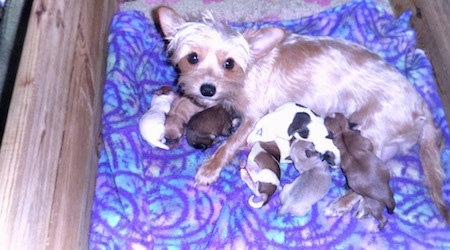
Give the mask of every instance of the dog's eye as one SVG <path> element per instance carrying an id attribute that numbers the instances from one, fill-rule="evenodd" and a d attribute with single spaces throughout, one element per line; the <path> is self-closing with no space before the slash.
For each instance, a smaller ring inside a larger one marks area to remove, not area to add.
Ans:
<path id="1" fill-rule="evenodd" d="M 187 60 L 190 64 L 194 64 L 198 63 L 199 59 L 197 53 L 193 52 L 195 53 L 192 53 L 187 56 Z"/>
<path id="2" fill-rule="evenodd" d="M 230 70 L 234 68 L 234 60 L 230 58 L 228 59 L 224 62 L 224 63 L 223 67 L 228 70 Z"/>

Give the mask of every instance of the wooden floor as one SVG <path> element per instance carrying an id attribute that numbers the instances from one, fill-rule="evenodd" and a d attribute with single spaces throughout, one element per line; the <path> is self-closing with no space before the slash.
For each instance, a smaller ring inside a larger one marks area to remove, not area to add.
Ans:
<path id="1" fill-rule="evenodd" d="M 450 124 L 450 0 L 390 0 L 395 13 L 399 14 L 407 10 L 413 10 L 412 25 L 417 32 L 418 40 L 418 47 L 422 48 L 432 63 L 438 85 L 438 89 L 442 100 L 448 123 Z"/>

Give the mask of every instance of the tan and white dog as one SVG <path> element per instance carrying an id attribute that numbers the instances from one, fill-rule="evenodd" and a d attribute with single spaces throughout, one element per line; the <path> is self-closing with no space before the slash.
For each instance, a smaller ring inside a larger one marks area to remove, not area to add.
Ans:
<path id="1" fill-rule="evenodd" d="M 442 194 L 442 184 L 444 173 L 440 160 L 442 143 L 441 131 L 434 124 L 432 115 L 427 105 L 407 79 L 394 68 L 374 53 L 358 44 L 336 38 L 303 36 L 291 34 L 278 27 L 271 27 L 239 33 L 229 26 L 216 20 L 208 13 L 184 18 L 172 9 L 164 6 L 156 9 L 157 20 L 167 40 L 172 63 L 179 67 L 179 85 L 185 94 L 203 106 L 210 107 L 220 103 L 234 107 L 242 116 L 242 123 L 238 130 L 223 143 L 214 154 L 199 167 L 195 179 L 198 184 L 210 184 L 217 180 L 222 169 L 246 143 L 247 136 L 261 117 L 287 102 L 297 102 L 315 111 L 322 117 L 338 112 L 343 113 L 351 122 L 359 125 L 362 135 L 370 140 L 374 147 L 374 153 L 385 162 L 397 154 L 409 151 L 413 145 L 420 143 L 420 156 L 425 175 L 425 182 L 435 203 L 447 222 L 450 222 L 449 211 Z M 335 202 L 336 209 L 340 209 L 340 202 Z"/>

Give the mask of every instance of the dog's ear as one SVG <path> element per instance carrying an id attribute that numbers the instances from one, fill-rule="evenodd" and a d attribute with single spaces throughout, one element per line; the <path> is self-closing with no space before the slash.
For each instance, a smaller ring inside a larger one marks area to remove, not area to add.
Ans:
<path id="1" fill-rule="evenodd" d="M 255 59 L 258 59 L 266 55 L 286 37 L 286 33 L 283 29 L 275 27 L 270 27 L 257 30 L 252 30 L 246 31 L 243 35 L 249 44 L 252 54 Z"/>
<path id="2" fill-rule="evenodd" d="M 176 11 L 169 7 L 165 6 L 160 6 L 162 7 L 159 7 L 155 10 L 156 18 L 165 36 L 169 39 L 176 33 L 178 28 L 183 24 L 187 22 L 179 15 Z"/>

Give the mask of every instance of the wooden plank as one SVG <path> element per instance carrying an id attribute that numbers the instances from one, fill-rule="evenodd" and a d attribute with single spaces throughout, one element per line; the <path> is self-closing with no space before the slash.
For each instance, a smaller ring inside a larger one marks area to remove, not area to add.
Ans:
<path id="1" fill-rule="evenodd" d="M 112 12 L 116 9 L 116 1 L 62 0 L 55 1 L 41 0 L 34 0 L 21 60 L 13 94 L 0 154 L 0 247 L 7 249 L 72 249 L 87 248 L 87 240 L 97 158 L 96 150 L 98 141 L 102 85 L 106 37 L 106 32 Z"/>
<path id="2" fill-rule="evenodd" d="M 69 87 L 69 104 L 65 125 L 64 141 L 61 151 L 60 167 L 57 177 L 55 195 L 49 232 L 49 249 L 87 249 L 91 212 L 95 186 L 96 169 L 98 161 L 98 148 L 101 138 L 101 114 L 103 87 L 106 57 L 106 46 L 110 17 L 117 7 L 109 1 L 85 1 L 81 13 L 75 44 L 75 54 Z M 70 168 L 62 168 L 62 166 L 74 166 Z M 75 145 L 78 150 L 74 150 Z"/>
<path id="3" fill-rule="evenodd" d="M 450 124 L 450 48 L 450 1 L 446 0 L 390 0 L 394 10 L 397 15 L 407 10 L 413 11 L 413 16 L 411 21 L 412 27 L 416 30 L 418 39 L 418 47 L 422 48 L 432 63 L 438 86 L 439 94 L 443 103 L 444 109 L 448 123 Z"/>

